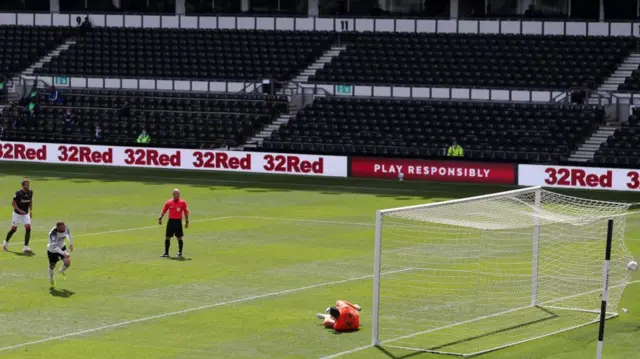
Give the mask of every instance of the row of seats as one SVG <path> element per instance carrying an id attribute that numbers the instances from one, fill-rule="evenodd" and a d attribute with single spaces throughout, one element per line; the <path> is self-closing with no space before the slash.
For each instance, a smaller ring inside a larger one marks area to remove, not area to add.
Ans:
<path id="1" fill-rule="evenodd" d="M 622 37 L 578 37 L 560 36 L 435 34 L 365 33 L 355 37 L 346 50 L 312 77 L 313 82 L 344 83 L 459 86 L 463 87 L 486 86 L 510 88 L 541 88 L 562 89 L 581 86 L 594 89 L 616 70 L 618 66 L 635 47 L 635 39 Z"/>
<path id="2" fill-rule="evenodd" d="M 595 164 L 616 167 L 637 166 L 640 162 L 640 113 L 634 108 L 634 114 L 629 117 L 628 121 L 624 123 L 622 127 L 615 130 L 614 134 L 609 137 L 606 142 L 602 143 L 600 147 L 596 152 L 593 161 Z"/>
<path id="3" fill-rule="evenodd" d="M 411 156 L 441 156 L 453 139 L 457 139 L 473 158 L 519 160 L 534 162 L 545 162 L 567 158 L 572 151 L 604 121 L 604 109 L 600 106 L 498 103 L 410 100 L 385 100 L 335 97 L 323 97 L 315 100 L 313 104 L 300 111 L 295 118 L 284 124 L 262 143 L 265 150 L 277 149 L 318 153 L 343 154 Z"/>
<path id="4" fill-rule="evenodd" d="M 74 29 L 67 27 L 28 27 L 0 25 L 0 74 L 6 75 L 13 75 L 19 73 L 36 62 L 41 58 L 61 44 L 65 39 L 73 34 Z"/>
<path id="5" fill-rule="evenodd" d="M 291 79 L 316 60 L 335 41 L 335 34 L 324 32 L 302 31 L 252 31 L 177 29 L 142 29 L 100 28 L 89 32 L 79 38 L 75 44 L 37 71 L 43 74 L 62 74 L 82 76 L 104 76 L 197 79 L 255 80 L 265 78 L 271 78 L 283 81 Z"/>
<path id="6" fill-rule="evenodd" d="M 92 141 L 96 125 L 101 127 L 105 137 L 104 142 L 110 144 L 135 144 L 136 138 L 144 127 L 151 136 L 153 146 L 180 147 L 187 143 L 200 147 L 235 146 L 244 142 L 288 109 L 286 98 L 275 96 L 249 95 L 243 97 L 237 94 L 206 94 L 143 92 L 130 91 L 122 93 L 115 91 L 93 90 L 63 92 L 64 104 L 51 104 L 43 96 L 39 108 L 33 116 L 24 115 L 16 117 L 17 108 L 4 111 L 1 120 L 7 129 L 4 136 L 9 140 L 30 140 L 46 142 L 54 142 L 65 139 L 75 142 Z M 62 118 L 69 108 L 75 119 L 72 134 L 65 133 Z M 125 115 L 121 109 L 125 99 L 131 108 Z"/>

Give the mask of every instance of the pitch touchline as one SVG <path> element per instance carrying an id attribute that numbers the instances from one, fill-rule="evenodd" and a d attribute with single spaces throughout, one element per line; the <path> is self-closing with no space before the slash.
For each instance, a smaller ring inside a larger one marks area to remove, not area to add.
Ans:
<path id="1" fill-rule="evenodd" d="M 370 278 L 374 275 L 365 275 L 367 276 L 356 277 L 337 281 L 321 283 L 297 288 L 274 292 L 222 302 L 215 303 L 183 310 L 146 317 L 122 322 L 86 330 L 79 331 L 62 335 L 24 343 L 0 348 L 0 351 L 5 351 L 65 338 L 91 333 L 113 328 L 117 328 L 131 324 L 139 323 L 161 318 L 198 311 L 211 308 L 250 301 L 269 297 L 280 296 L 305 290 L 351 282 Z M 412 270 L 412 268 L 405 268 L 398 270 L 383 272 L 382 275 L 386 275 L 404 272 Z"/>
<path id="2" fill-rule="evenodd" d="M 364 346 L 337 353 L 322 357 L 319 359 L 331 359 L 357 352 L 373 347 L 370 343 L 369 345 Z M 419 334 L 414 334 L 410 336 L 395 338 L 390 339 L 382 342 L 381 344 L 396 341 L 400 339 L 417 335 L 421 334 L 423 333 L 417 333 Z M 640 283 L 640 280 L 636 280 L 625 284 L 628 285 Z M 618 287 L 624 284 L 619 284 L 611 287 Z M 588 292 L 583 294 L 590 293 Z"/>

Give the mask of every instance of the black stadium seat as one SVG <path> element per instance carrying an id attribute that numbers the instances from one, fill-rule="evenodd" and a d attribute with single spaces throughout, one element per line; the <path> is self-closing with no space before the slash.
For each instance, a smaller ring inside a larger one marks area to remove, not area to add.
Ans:
<path id="1" fill-rule="evenodd" d="M 7 76 L 13 75 L 21 72 L 26 69 L 48 53 L 63 43 L 65 39 L 73 34 L 74 29 L 67 27 L 40 27 L 18 26 L 11 26 L 1 25 L 0 30 L 0 74 Z"/>
<path id="2" fill-rule="evenodd" d="M 415 33 L 365 33 L 356 36 L 342 53 L 315 75 L 312 80 L 319 83 L 358 84 L 386 84 L 447 87 L 484 87 L 538 89 L 566 89 L 579 86 L 593 88 L 602 83 L 635 47 L 635 39 L 624 37 L 601 37 L 505 35 L 439 34 Z"/>
<path id="3" fill-rule="evenodd" d="M 335 35 L 327 32 L 222 30 L 173 29 L 96 28 L 78 39 L 77 43 L 45 65 L 38 73 L 46 74 L 83 76 L 190 79 L 251 80 L 270 78 L 285 81 L 297 76 L 302 70 L 315 61 L 334 40 Z"/>
<path id="4" fill-rule="evenodd" d="M 206 147 L 235 146 L 243 143 L 266 125 L 270 123 L 288 108 L 287 98 L 283 96 L 170 92 L 155 92 L 100 90 L 69 90 L 64 93 L 65 103 L 52 105 L 42 100 L 41 112 L 26 123 L 24 117 L 19 128 L 11 128 L 12 110 L 3 112 L 3 121 L 9 125 L 5 136 L 7 140 L 50 142 L 61 141 L 83 143 L 92 142 L 96 124 L 104 130 L 105 143 L 117 145 L 133 145 L 138 135 L 144 127 L 150 134 L 154 145 L 164 147 Z M 71 133 L 62 132 L 61 121 L 63 114 L 69 107 L 77 120 L 77 128 Z M 130 105 L 130 115 L 124 118 L 118 110 L 122 108 L 126 99 Z"/>
<path id="5" fill-rule="evenodd" d="M 467 159 L 530 162 L 548 162 L 565 158 L 600 124 L 604 123 L 604 109 L 599 106 L 541 104 L 407 100 L 331 97 L 319 97 L 311 106 L 307 106 L 263 143 L 264 150 L 284 148 L 283 143 L 300 143 L 295 152 L 322 153 L 330 154 L 428 158 L 444 156 L 446 148 L 454 138 L 464 146 Z"/>

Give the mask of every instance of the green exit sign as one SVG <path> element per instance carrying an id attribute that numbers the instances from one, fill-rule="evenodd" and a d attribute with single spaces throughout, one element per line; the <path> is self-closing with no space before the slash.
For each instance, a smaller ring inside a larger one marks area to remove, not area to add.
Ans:
<path id="1" fill-rule="evenodd" d="M 336 92 L 339 94 L 352 94 L 352 86 L 350 85 L 337 85 L 336 88 Z"/>

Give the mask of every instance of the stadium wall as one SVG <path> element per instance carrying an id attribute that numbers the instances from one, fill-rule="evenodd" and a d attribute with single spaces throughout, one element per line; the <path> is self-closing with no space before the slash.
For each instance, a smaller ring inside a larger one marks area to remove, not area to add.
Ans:
<path id="1" fill-rule="evenodd" d="M 398 180 L 401 172 L 404 180 L 505 185 L 537 186 L 578 189 L 632 191 L 640 191 L 640 170 L 588 167 L 516 164 L 486 162 L 335 156 L 281 153 L 178 149 L 42 143 L 0 142 L 0 162 L 20 162 L 121 167 L 155 168 L 220 172 L 219 171 L 328 177 L 348 177 Z"/>
<path id="2" fill-rule="evenodd" d="M 555 35 L 590 36 L 629 36 L 640 37 L 640 22 L 594 22 L 554 20 L 556 21 L 503 20 L 414 19 L 352 18 L 241 16 L 219 16 L 149 15 L 89 14 L 92 25 L 102 27 L 153 28 L 269 30 L 291 31 L 372 32 L 436 33 L 496 34 Z M 78 26 L 87 14 L 31 13 L 0 13 L 0 25 L 45 26 Z"/>

